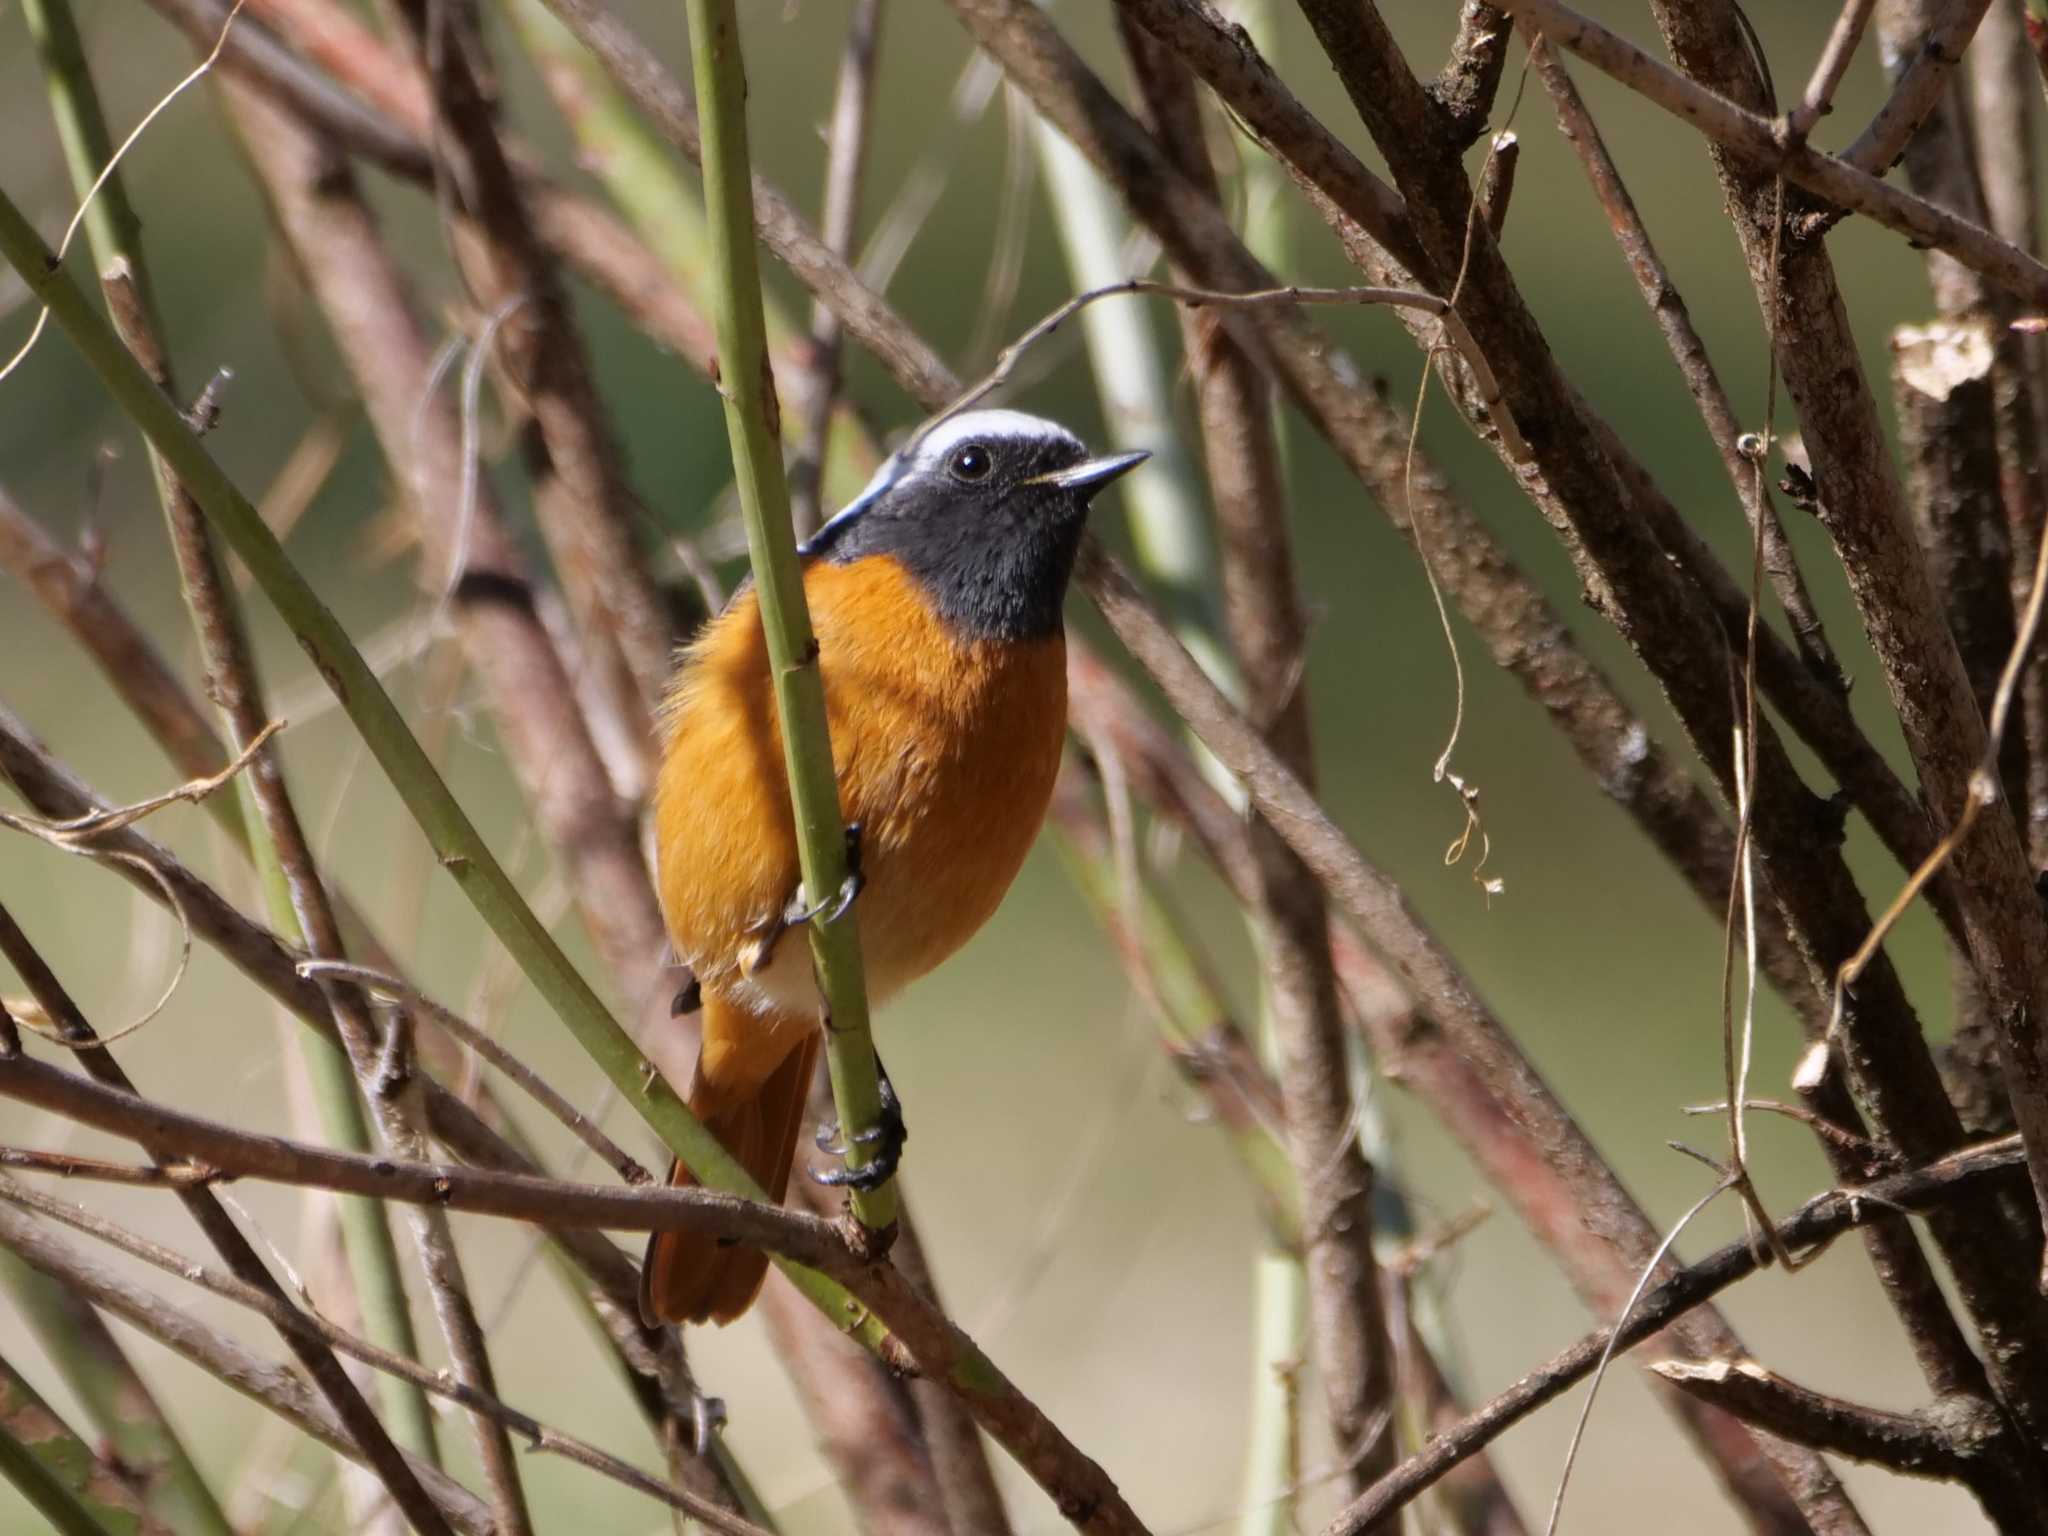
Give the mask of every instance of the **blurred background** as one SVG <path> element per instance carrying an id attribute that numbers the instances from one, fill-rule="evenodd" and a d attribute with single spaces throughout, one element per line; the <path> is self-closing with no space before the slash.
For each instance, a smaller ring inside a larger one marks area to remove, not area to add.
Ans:
<path id="1" fill-rule="evenodd" d="M 1234 1157 L 1159 1055 L 1149 1018 L 1057 857 L 1043 845 L 997 918 L 965 953 L 886 1012 L 878 1034 L 909 1111 L 908 1186 L 953 1313 L 1111 1475 L 1158 1533 L 1223 1529 L 1235 1518 L 1252 1352 L 1249 1296 L 1260 1221 Z M 1443 860 L 1463 812 L 1429 773 L 1452 719 L 1451 666 L 1417 562 L 1320 444 L 1289 423 L 1294 530 L 1314 625 L 1308 672 L 1325 800 L 1368 855 L 1394 874 L 1655 1217 L 1673 1220 L 1704 1190 L 1706 1173 L 1665 1141 L 1716 1147 L 1721 1132 L 1680 1109 L 1719 1095 L 1719 930 L 1461 629 L 1471 685 L 1458 768 L 1480 790 L 1498 896 Z M 338 362 L 269 236 L 263 207 L 204 87 L 166 111 L 125 162 L 182 377 L 234 370 L 210 446 L 247 492 L 317 474 L 287 545 L 361 641 L 401 644 L 416 610 L 409 551 L 389 538 L 389 483 Z M 1524 152 L 1504 247 L 1563 364 L 1737 569 L 1748 553 L 1739 507 L 1535 83 L 1514 116 Z M 299 800 L 330 871 L 379 918 L 424 986 L 457 1005 L 496 988 L 508 1042 L 583 1106 L 604 1102 L 601 1080 L 508 969 L 261 601 L 251 606 Z M 886 9 L 866 206 L 879 209 L 932 146 L 956 136 L 958 161 L 889 294 L 962 372 L 1072 291 L 1039 177 L 1029 187 L 1018 294 L 1003 314 L 984 314 L 984 278 L 1013 161 L 1001 98 L 965 129 L 946 110 L 968 48 L 949 12 L 924 0 Z M 106 581 L 168 651 L 197 673 L 143 453 L 55 330 L 0 388 L 0 482 L 60 541 L 102 540 Z M 1579 66 L 1574 70 L 1748 426 L 1760 426 L 1765 380 L 1757 312 L 1699 139 Z M 732 576 L 737 532 L 719 403 L 704 382 L 583 291 L 576 298 L 634 483 L 661 529 L 698 538 Z M 176 928 L 116 878 L 23 837 L 0 842 L 0 893 L 103 1029 L 140 1013 L 176 962 Z M 175 1102 L 263 1129 L 291 1129 L 303 1092 L 275 1010 L 203 951 L 166 1011 L 121 1048 L 136 1078 Z M 1886 1407 L 1916 1407 L 1922 1387 L 1859 1247 L 1847 1242 L 1807 1272 L 1751 1280 L 1725 1306 L 1758 1357 L 1806 1384 Z M 1436 1266 L 1462 1392 L 1479 1402 L 1593 1323 L 1513 1217 L 1497 1214 Z M 107 797 L 132 799 L 176 777 L 36 603 L 0 586 L 0 695 Z M 1606 1385 L 1577 1472 L 1566 1529 L 1723 1532 L 1738 1521 L 1625 1361 Z M 840 0 L 754 0 L 745 7 L 757 166 L 813 210 L 846 7 Z M 730 1406 L 730 1443 L 790 1532 L 843 1530 L 848 1519 L 754 1319 L 689 1341 L 701 1382 Z M 1440 399 L 1426 408 L 1421 440 L 1670 743 L 1678 734 L 1617 638 L 1584 608 L 1552 534 Z M 20 16 L 0 3 L 0 182 L 53 239 L 74 205 Z M 503 1396 L 648 1465 L 645 1425 L 590 1350 L 500 1347 Z M 189 67 L 193 52 L 139 0 L 80 0 L 79 15 L 118 137 Z M 551 884 L 489 730 L 463 689 L 439 714 L 452 784 L 545 911 Z M 1892 236 L 1852 221 L 1829 238 L 1872 373 L 1885 373 L 1889 329 L 1930 313 L 1920 258 Z M 471 1219 L 461 1229 L 493 1336 L 532 1345 L 573 1324 L 523 1230 Z M 268 1432 L 257 1409 L 123 1329 L 205 1462 L 227 1485 Z M 1426 1112 L 1385 1089 L 1395 1171 L 1426 1224 L 1455 1216 L 1487 1193 Z M 541 1529 L 665 1530 L 662 1511 L 559 1460 L 526 1459 Z M 1820 530 L 1786 513 L 1867 726 L 1903 766 L 1877 678 Z M 1979 1529 L 1965 1495 L 1847 1467 L 1846 1480 L 1878 1532 Z M 1190 867 L 1173 890 L 1247 1019 L 1257 992 L 1242 925 L 1224 895 Z M 1540 1518 L 1554 1486 L 1577 1396 L 1509 1433 L 1495 1451 L 1525 1514 Z M 1034 355 L 1037 377 L 1015 400 L 1101 439 L 1101 414 L 1077 331 Z M 1413 399 L 1419 359 L 1388 313 L 1319 310 L 1315 318 L 1400 399 Z M 370 174 L 365 183 L 426 294 L 454 293 L 430 201 Z M 1752 10 L 1783 92 L 1799 90 L 1837 5 L 1818 0 Z M 1803 1129 L 1762 1117 L 1753 1129 L 1765 1198 L 1783 1210 L 1828 1181 Z M 1288 6 L 1278 62 L 1321 117 L 1369 157 L 1365 136 Z M 498 50 L 510 117 L 566 178 L 576 153 L 514 45 Z M 1890 946 L 1932 1031 L 1947 1034 L 1948 972 L 1930 925 L 1916 913 Z M 1383 4 L 1419 66 L 1436 68 L 1456 17 L 1449 0 Z M 917 414 L 876 367 L 849 351 L 849 395 L 882 433 L 908 428 Z M 191 1252 L 197 1243 L 166 1196 L 93 1190 L 97 1206 Z M 1858 59 L 1820 142 L 1846 143 L 1882 96 L 1874 41 Z M 1296 282 L 1348 282 L 1349 269 L 1314 217 L 1292 209 Z M 619 0 L 618 11 L 681 72 L 686 64 L 679 5 Z M 233 1192 L 288 1254 L 303 1237 L 304 1202 L 252 1185 Z M 209 867 L 229 869 L 201 812 L 174 807 L 149 829 Z M 1068 0 L 1059 21 L 1121 86 L 1105 6 Z M 1757 1091 L 1782 1089 L 1797 1039 L 1780 1009 L 1763 1009 Z M 89 1137 L 3 1104 L 0 1140 L 91 1149 Z M 1063 1530 L 1055 1510 L 997 1457 L 1022 1531 Z M 1855 824 L 1851 850 L 1875 905 L 1901 878 Z M 487 441 L 508 512 L 530 538 L 517 455 Z M 177 1298 L 272 1355 L 276 1341 L 224 1302 Z M 1680 1249 L 1695 1255 L 1741 1231 L 1728 1202 L 1695 1224 Z M 0 277 L 0 353 L 25 337 L 33 309 Z M 1654 47 L 1645 9 L 1617 0 L 1583 7 Z M 1 1301 L 0 1339 L 33 1374 L 41 1363 Z M 1169 350 L 1178 334 L 1158 301 L 1136 301 Z M 1305 1530 L 1333 1507 L 1322 1487 L 1303 1496 Z M 1523 54 L 1514 50 L 1495 124 L 1514 102 Z M 392 673 L 409 708 L 422 696 L 416 665 Z M 628 1147 L 653 1160 L 653 1138 L 614 1116 Z M 0 1491 L 0 1530 L 33 1519 Z M 568 919 L 557 926 L 581 961 L 589 949 Z M 1121 544 L 1115 496 L 1097 526 Z M 793 314 L 809 303 L 770 270 Z"/>

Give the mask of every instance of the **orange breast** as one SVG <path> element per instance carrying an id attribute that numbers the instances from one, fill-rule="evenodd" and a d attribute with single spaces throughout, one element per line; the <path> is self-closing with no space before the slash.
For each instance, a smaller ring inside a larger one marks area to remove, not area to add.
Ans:
<path id="1" fill-rule="evenodd" d="M 816 563 L 806 571 L 806 591 L 816 632 L 844 818 L 861 823 L 865 888 L 859 916 L 871 994 L 879 1001 L 942 962 L 991 916 L 1021 865 L 1042 820 L 1058 764 L 1065 719 L 1064 644 L 1060 636 L 1019 645 L 955 638 L 933 614 L 900 564 L 879 556 L 845 565 Z M 758 928 L 783 908 L 800 879 L 759 611 L 750 592 L 731 604 L 686 655 L 671 697 L 668 740 L 656 792 L 660 888 L 672 939 L 708 991 L 745 999 L 740 963 Z"/>

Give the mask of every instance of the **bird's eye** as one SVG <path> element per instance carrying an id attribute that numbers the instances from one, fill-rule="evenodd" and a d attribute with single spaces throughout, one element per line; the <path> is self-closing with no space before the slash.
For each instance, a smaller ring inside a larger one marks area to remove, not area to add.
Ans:
<path id="1" fill-rule="evenodd" d="M 987 477 L 993 466 L 993 459 L 988 449 L 980 443 L 970 443 L 959 448 L 953 455 L 949 464 L 950 471 L 956 478 L 967 481 L 977 481 Z"/>

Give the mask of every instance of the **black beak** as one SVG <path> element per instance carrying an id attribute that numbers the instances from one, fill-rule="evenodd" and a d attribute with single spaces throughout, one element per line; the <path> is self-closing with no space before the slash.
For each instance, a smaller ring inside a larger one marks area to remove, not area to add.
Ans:
<path id="1" fill-rule="evenodd" d="M 1080 493 L 1085 500 L 1151 457 L 1150 451 L 1140 450 L 1090 459 L 1066 469 L 1035 477 L 1032 483 L 1045 484 Z"/>

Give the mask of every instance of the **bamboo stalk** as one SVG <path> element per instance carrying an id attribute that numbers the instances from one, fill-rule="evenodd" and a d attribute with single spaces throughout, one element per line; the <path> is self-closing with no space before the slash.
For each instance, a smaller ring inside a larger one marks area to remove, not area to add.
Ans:
<path id="1" fill-rule="evenodd" d="M 726 418 L 767 646 L 798 838 L 803 887 L 812 898 L 839 890 L 849 876 L 849 860 L 828 733 L 823 688 L 790 517 L 780 440 L 779 408 L 768 369 L 756 252 L 745 110 L 746 88 L 734 0 L 687 0 L 694 77 L 701 113 L 704 175 L 713 244 L 714 306 Z M 879 1124 L 881 1109 L 855 909 L 831 922 L 820 916 L 810 923 L 812 953 L 829 1018 L 824 1042 L 851 1171 L 865 1167 L 872 1156 L 857 1138 Z M 853 1215 L 868 1229 L 886 1229 L 894 1220 L 895 1193 L 887 1182 L 874 1190 L 853 1190 Z"/>

